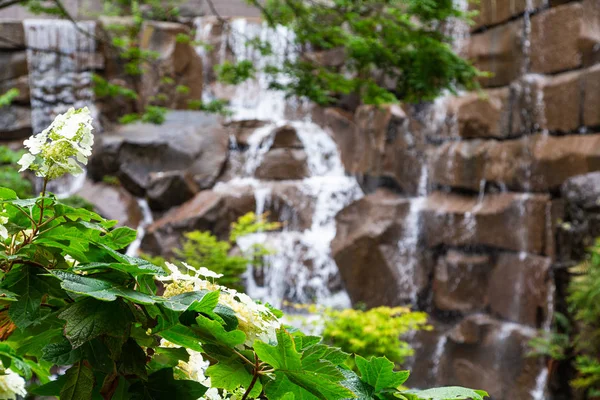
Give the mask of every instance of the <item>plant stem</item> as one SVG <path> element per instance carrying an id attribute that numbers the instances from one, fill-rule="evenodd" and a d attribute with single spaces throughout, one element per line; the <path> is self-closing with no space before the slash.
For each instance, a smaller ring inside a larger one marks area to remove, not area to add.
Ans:
<path id="1" fill-rule="evenodd" d="M 260 371 L 259 359 L 256 353 L 254 353 L 255 360 L 253 372 L 253 377 L 251 382 L 243 396 L 241 400 L 246 400 L 253 389 L 258 379 Z"/>
<path id="2" fill-rule="evenodd" d="M 33 238 L 37 232 L 39 228 L 39 227 L 42 223 L 44 212 L 44 198 L 45 198 L 48 179 L 49 178 L 45 177 L 44 180 L 42 192 L 40 198 L 41 196 L 40 215 L 39 220 L 37 226 L 34 227 L 34 232 L 32 236 Z"/>

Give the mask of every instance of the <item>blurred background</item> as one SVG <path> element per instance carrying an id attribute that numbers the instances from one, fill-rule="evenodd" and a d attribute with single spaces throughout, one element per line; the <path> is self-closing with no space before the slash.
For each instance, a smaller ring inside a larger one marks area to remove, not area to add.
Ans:
<path id="1" fill-rule="evenodd" d="M 412 370 L 409 387 L 456 385 L 486 389 L 497 400 L 598 398 L 600 386 L 599 292 L 597 238 L 600 228 L 600 0 L 481 0 L 477 3 L 455 2 L 454 8 L 473 17 L 471 24 L 454 14 L 422 23 L 445 36 L 444 45 L 423 58 L 416 57 L 399 76 L 376 78 L 377 84 L 404 102 L 369 102 L 349 90 L 320 102 L 312 80 L 334 71 L 341 76 L 351 75 L 359 53 L 352 43 L 329 47 L 298 41 L 299 25 L 271 27 L 261 2 L 249 4 L 240 0 L 136 2 L 0 0 L 0 184 L 19 189 L 24 196 L 35 192 L 38 182 L 14 168 L 23 139 L 46 128 L 56 115 L 72 107 L 89 106 L 96 118 L 96 146 L 85 177 L 57 182 L 51 191 L 138 230 L 138 241 L 127 250 L 158 262 L 178 260 L 224 272 L 226 283 L 295 315 L 292 322 L 323 332 L 326 339 L 348 351 L 389 356 L 402 368 Z M 420 74 L 436 75 L 434 95 L 400 96 L 399 80 L 420 80 Z M 461 80 L 471 66 L 438 54 L 454 53 L 484 73 L 473 77 L 479 86 Z M 290 66 L 297 60 L 313 63 L 306 76 Z M 459 77 L 457 85 L 438 83 L 452 73 Z M 280 67 L 274 79 L 268 67 Z M 313 23 L 328 27 L 328 22 L 316 19 Z"/>

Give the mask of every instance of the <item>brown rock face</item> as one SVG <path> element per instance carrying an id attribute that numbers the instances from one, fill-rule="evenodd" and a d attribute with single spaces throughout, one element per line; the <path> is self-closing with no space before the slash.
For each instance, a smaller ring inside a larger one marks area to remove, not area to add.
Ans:
<path id="1" fill-rule="evenodd" d="M 94 183 L 88 180 L 77 194 L 92 204 L 93 204 L 97 212 L 104 217 L 111 220 L 119 220 L 119 226 L 127 226 L 136 229 L 142 217 L 139 207 L 135 198 L 128 192 L 122 188 L 101 183 Z"/>
<path id="2" fill-rule="evenodd" d="M 428 196 L 422 211 L 422 235 L 427 247 L 433 247 L 441 245 L 450 246 L 467 246 L 480 245 L 515 251 L 522 251 L 537 254 L 543 254 L 546 237 L 546 209 L 549 198 L 544 195 L 536 195 L 505 193 L 486 195 L 480 203 L 475 197 L 447 193 L 435 192 Z"/>
<path id="3" fill-rule="evenodd" d="M 523 13 L 528 9 L 528 5 L 531 9 L 535 9 L 544 5 L 544 0 L 534 0 L 530 2 L 526 0 L 496 1 L 498 0 L 482 0 L 478 3 L 469 3 L 470 10 L 476 11 L 480 12 L 474 17 L 475 24 L 471 27 L 473 31 L 480 28 L 483 26 L 491 26 L 508 20 L 512 17 Z"/>
<path id="4" fill-rule="evenodd" d="M 3 20 L 0 24 L 0 49 L 4 50 L 23 49 L 25 48 L 25 36 L 24 27 L 22 21 L 16 20 Z"/>
<path id="5" fill-rule="evenodd" d="M 0 70 L 0 81 L 3 81 L 11 79 L 15 79 L 22 76 L 26 76 L 28 73 L 28 68 L 26 55 L 26 51 L 20 51 L 18 52 L 0 52 L 0 63 L 3 67 Z"/>
<path id="6" fill-rule="evenodd" d="M 140 35 L 140 49 L 154 51 L 160 54 L 158 60 L 158 74 L 153 69 L 149 69 L 143 76 L 143 94 L 146 101 L 157 93 L 157 88 L 160 93 L 166 94 L 167 98 L 163 105 L 173 108 L 188 109 L 188 99 L 202 99 L 203 80 L 202 75 L 202 60 L 190 43 L 181 43 L 177 41 L 177 34 L 190 35 L 190 30 L 187 26 L 177 23 L 146 21 L 143 26 Z M 190 91 L 182 92 L 175 89 L 180 85 L 188 87 Z M 163 77 L 170 77 L 175 83 L 164 83 Z"/>
<path id="7" fill-rule="evenodd" d="M 179 205 L 192 198 L 199 190 L 191 175 L 188 173 L 180 171 L 163 172 L 151 173 L 149 179 L 147 193 L 146 193 L 150 207 L 155 210 L 167 210 L 175 206 Z"/>
<path id="8" fill-rule="evenodd" d="M 587 126 L 600 126 L 600 64 L 587 70 L 583 77 L 584 96 L 583 105 L 583 123 Z"/>
<path id="9" fill-rule="evenodd" d="M 254 176 L 259 179 L 266 180 L 295 180 L 302 179 L 309 175 L 307 163 L 307 157 L 304 150 L 297 149 L 275 148 L 266 153 L 261 164 L 256 170 Z"/>
<path id="10" fill-rule="evenodd" d="M 523 190 L 544 191 L 558 187 L 569 177 L 600 170 L 600 156 L 597 151 L 600 145 L 600 135 L 578 135 L 557 137 L 538 134 L 528 137 L 496 143 L 492 142 L 474 141 L 442 144 L 431 153 L 432 169 L 431 180 L 436 184 L 478 191 L 482 181 L 493 182 L 513 190 Z"/>
<path id="11" fill-rule="evenodd" d="M 524 27 L 523 20 L 517 20 L 506 24 L 495 27 L 485 32 L 473 35 L 469 41 L 467 58 L 473 60 L 475 66 L 484 71 L 492 72 L 494 76 L 487 78 L 481 78 L 482 85 L 490 87 L 507 85 L 521 74 L 525 59 L 522 49 Z"/>
<path id="12" fill-rule="evenodd" d="M 30 99 L 30 95 L 29 76 L 22 76 L 17 78 L 2 82 L 0 82 L 0 93 L 4 93 L 13 88 L 16 88 L 19 92 L 18 96 L 13 100 L 13 104 L 25 105 L 29 105 Z"/>
<path id="13" fill-rule="evenodd" d="M 228 152 L 228 136 L 219 123 L 217 116 L 191 111 L 173 111 L 168 114 L 165 123 L 161 126 L 139 123 L 119 127 L 114 131 L 103 134 L 94 149 L 94 154 L 89 167 L 90 175 L 96 180 L 101 180 L 104 175 L 117 175 L 124 187 L 137 196 L 143 196 L 148 188 L 151 172 L 183 171 L 191 175 L 200 188 L 211 187 L 223 168 Z"/>
<path id="14" fill-rule="evenodd" d="M 599 51 L 597 45 L 600 41 L 600 30 L 598 26 L 600 18 L 600 7 L 595 0 L 588 0 L 581 3 L 577 2 L 551 8 L 532 17 L 531 24 L 531 71 L 539 73 L 549 73 L 567 70 L 583 65 L 585 60 L 593 59 Z"/>
<path id="15" fill-rule="evenodd" d="M 31 111 L 29 108 L 17 106 L 3 107 L 0 113 L 0 139 L 4 140 L 8 140 L 24 138 L 29 136 L 32 134 L 31 115 Z"/>

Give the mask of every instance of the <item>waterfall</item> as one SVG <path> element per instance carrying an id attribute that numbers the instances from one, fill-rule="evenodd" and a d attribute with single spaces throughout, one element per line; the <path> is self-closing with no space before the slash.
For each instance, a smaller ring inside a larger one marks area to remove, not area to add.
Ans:
<path id="1" fill-rule="evenodd" d="M 137 202 L 142 215 L 142 218 L 138 225 L 136 238 L 128 247 L 126 251 L 126 256 L 137 256 L 143 239 L 145 235 L 147 227 L 151 225 L 154 221 L 152 212 L 146 199 L 144 198 L 138 198 Z"/>
<path id="2" fill-rule="evenodd" d="M 66 112 L 71 107 L 79 108 L 87 106 L 91 111 L 98 130 L 97 111 L 94 102 L 94 94 L 92 86 L 92 70 L 95 64 L 96 48 L 96 40 L 95 35 L 96 21 L 81 21 L 75 25 L 72 21 L 49 19 L 42 20 L 28 19 L 23 22 L 27 47 L 27 56 L 31 102 L 31 117 L 33 134 L 39 133 L 49 126 L 57 114 Z M 78 177 L 67 176 L 49 183 L 48 190 L 63 198 L 78 192 L 85 180 L 85 175 Z"/>

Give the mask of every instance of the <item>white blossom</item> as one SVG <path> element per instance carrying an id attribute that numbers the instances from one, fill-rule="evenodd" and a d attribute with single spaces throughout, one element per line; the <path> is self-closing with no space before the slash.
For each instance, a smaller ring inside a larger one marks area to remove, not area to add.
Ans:
<path id="1" fill-rule="evenodd" d="M 18 163 L 21 167 L 20 172 L 30 168 L 38 176 L 50 179 L 54 179 L 68 173 L 79 176 L 83 171 L 82 165 L 86 165 L 88 160 L 92 153 L 92 148 L 94 141 L 92 131 L 92 117 L 88 108 L 77 109 L 71 108 L 65 113 L 57 116 L 48 128 L 24 141 L 24 146 L 28 149 L 28 153 L 24 154 Z"/>
<path id="2" fill-rule="evenodd" d="M 8 231 L 4 224 L 7 224 L 9 220 L 8 217 L 5 216 L 0 214 L 0 239 L 7 239 L 9 235 L 8 236 Z M 0 212 L 4 212 L 5 210 L 0 209 Z"/>
<path id="3" fill-rule="evenodd" d="M 17 395 L 23 397 L 27 395 L 27 392 L 25 388 L 26 383 L 24 379 L 19 375 L 15 373 L 9 369 L 5 369 L 2 375 L 0 375 L 0 399 L 7 399 L 12 400 L 17 399 Z"/>

